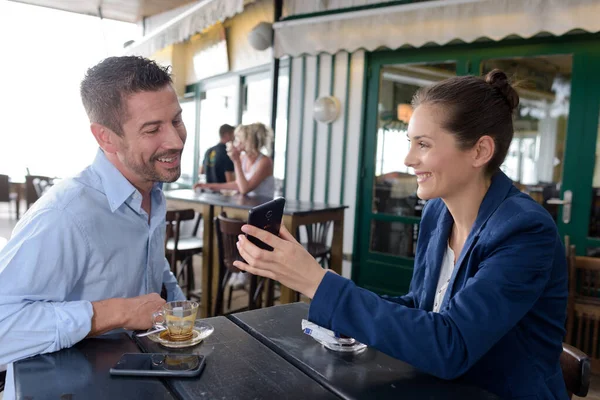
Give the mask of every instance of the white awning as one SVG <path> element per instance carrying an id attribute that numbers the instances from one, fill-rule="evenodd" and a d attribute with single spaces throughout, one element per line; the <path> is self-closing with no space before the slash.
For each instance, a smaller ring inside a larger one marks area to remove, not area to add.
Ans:
<path id="1" fill-rule="evenodd" d="M 592 32 L 600 32 L 600 0 L 438 0 L 375 8 L 313 17 L 293 19 L 274 24 L 275 34 L 274 56 L 326 53 L 335 53 L 341 50 L 353 51 L 361 48 L 371 51 L 380 48 L 395 49 L 406 45 L 418 47 L 428 43 L 443 45 L 456 40 L 471 42 L 481 38 L 499 40 L 514 35 L 527 38 L 543 33 L 561 35 L 576 29 Z"/>
<path id="2" fill-rule="evenodd" d="M 202 31 L 218 22 L 222 22 L 227 19 L 243 11 L 244 7 L 244 0 L 204 0 L 195 5 L 140 40 L 127 47 L 124 51 L 124 54 L 148 56 L 172 44 L 182 42 L 193 35 Z"/>

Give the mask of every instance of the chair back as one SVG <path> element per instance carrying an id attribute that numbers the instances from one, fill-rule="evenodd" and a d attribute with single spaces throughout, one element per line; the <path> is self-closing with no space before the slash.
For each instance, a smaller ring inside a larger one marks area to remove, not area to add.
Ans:
<path id="1" fill-rule="evenodd" d="M 165 239 L 165 245 L 172 237 L 174 244 L 170 256 L 171 269 L 173 269 L 178 259 L 178 246 L 181 235 L 182 222 L 192 220 L 195 218 L 195 211 L 192 209 L 180 209 L 178 210 L 168 210 L 166 214 L 167 229 Z M 199 218 L 196 224 L 198 224 L 200 218 Z"/>
<path id="2" fill-rule="evenodd" d="M 217 241 L 221 268 L 225 268 L 233 273 L 241 271 L 233 265 L 233 261 L 244 261 L 240 255 L 236 244 L 238 240 L 238 235 L 243 234 L 241 227 L 247 222 L 237 219 L 228 218 L 225 213 L 222 213 L 215 218 L 215 223 L 217 235 Z"/>
<path id="3" fill-rule="evenodd" d="M 332 220 L 323 222 L 304 225 L 301 226 L 296 229 L 296 237 L 307 251 L 320 263 L 323 268 L 329 268 L 330 264 L 331 250 L 331 246 L 329 243 L 329 233 L 333 222 Z M 305 243 L 301 237 L 300 230 L 303 226 L 306 233 L 306 241 Z"/>
<path id="4" fill-rule="evenodd" d="M 581 397 L 585 397 L 589 390 L 591 370 L 591 365 L 589 357 L 583 352 L 577 348 L 563 342 L 563 351 L 560 357 L 560 363 L 563 374 L 563 377 L 569 396 L 574 395 Z"/>
<path id="5" fill-rule="evenodd" d="M 221 214 L 214 218 L 217 240 L 219 264 L 219 269 L 218 280 L 219 284 L 216 297 L 213 316 L 222 315 L 224 311 L 224 299 L 225 289 L 232 274 L 241 271 L 232 264 L 235 260 L 244 261 L 240 254 L 236 244 L 238 235 L 242 234 L 241 227 L 246 223 L 244 221 L 227 217 L 224 211 Z M 257 278 L 252 275 L 251 280 L 252 291 L 256 290 Z M 252 309 L 252 296 L 249 294 L 249 309 Z M 230 289 L 230 294 L 229 305 L 231 305 L 231 297 L 232 289 Z"/>
<path id="6" fill-rule="evenodd" d="M 0 175 L 0 202 L 10 202 L 10 185 L 9 176 L 7 175 Z"/>
<path id="7" fill-rule="evenodd" d="M 331 225 L 333 221 L 327 221 L 323 222 L 305 225 L 304 226 L 307 237 L 307 243 L 316 243 L 328 246 L 327 242 Z M 298 234 L 297 237 L 301 237 Z"/>
<path id="8" fill-rule="evenodd" d="M 567 318 L 565 342 L 579 349 L 590 358 L 592 373 L 600 373 L 600 353 L 598 347 L 600 336 L 600 258 L 577 256 L 575 246 L 569 244 L 569 240 L 565 240 L 567 246 L 567 258 L 569 273 L 569 288 L 567 308 Z"/>
<path id="9" fill-rule="evenodd" d="M 574 294 L 577 298 L 593 302 L 596 301 L 600 304 L 600 258 L 581 256 L 576 256 L 575 251 L 575 246 L 571 245 L 568 252 L 569 276 L 569 291 Z"/>
<path id="10" fill-rule="evenodd" d="M 52 178 L 46 176 L 30 175 L 26 175 L 25 190 L 25 197 L 28 208 L 39 199 L 45 190 L 51 186 L 52 186 Z"/>

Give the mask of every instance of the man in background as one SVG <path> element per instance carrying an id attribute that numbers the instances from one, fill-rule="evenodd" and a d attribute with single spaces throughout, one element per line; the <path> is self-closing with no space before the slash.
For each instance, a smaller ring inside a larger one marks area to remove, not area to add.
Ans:
<path id="1" fill-rule="evenodd" d="M 233 161 L 228 157 L 227 152 L 226 143 L 234 141 L 234 127 L 225 123 L 219 128 L 220 142 L 206 151 L 200 171 L 200 174 L 206 174 L 206 183 L 224 183 L 233 181 L 235 178 Z"/>

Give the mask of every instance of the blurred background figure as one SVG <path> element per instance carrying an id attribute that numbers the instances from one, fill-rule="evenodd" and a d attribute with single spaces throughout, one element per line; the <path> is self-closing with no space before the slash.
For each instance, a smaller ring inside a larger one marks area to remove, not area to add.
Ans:
<path id="1" fill-rule="evenodd" d="M 256 195 L 273 197 L 275 188 L 273 173 L 273 162 L 269 155 L 273 134 L 262 122 L 238 126 L 234 132 L 234 143 L 227 142 L 227 154 L 233 163 L 235 172 L 235 180 L 227 183 L 197 183 L 194 188 L 204 188 L 212 190 L 235 190 L 245 195 Z"/>
<path id="2" fill-rule="evenodd" d="M 200 168 L 200 174 L 206 176 L 206 183 L 224 183 L 233 181 L 235 179 L 234 170 L 234 164 L 227 154 L 226 143 L 233 141 L 234 137 L 234 127 L 225 123 L 219 129 L 219 133 L 220 139 L 219 143 L 207 150 L 204 156 L 203 162 Z"/>

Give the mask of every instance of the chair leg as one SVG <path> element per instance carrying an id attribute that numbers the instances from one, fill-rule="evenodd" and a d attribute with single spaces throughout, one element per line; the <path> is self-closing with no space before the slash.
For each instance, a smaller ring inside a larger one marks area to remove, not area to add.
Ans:
<path id="1" fill-rule="evenodd" d="M 268 278 L 267 283 L 267 287 L 266 306 L 270 307 L 274 305 L 274 288 L 275 284 L 273 280 Z"/>
<path id="2" fill-rule="evenodd" d="M 195 276 L 193 266 L 193 257 L 191 254 L 190 256 L 186 258 L 187 265 L 187 278 L 188 282 L 187 283 L 188 291 L 189 293 L 194 291 L 195 289 Z"/>
<path id="3" fill-rule="evenodd" d="M 229 311 L 231 308 L 233 290 L 233 286 L 231 284 L 229 287 L 228 303 L 227 305 Z"/>
<path id="4" fill-rule="evenodd" d="M 179 284 L 187 299 L 190 299 L 189 293 L 190 293 L 188 284 L 187 273 L 187 259 L 185 259 L 176 264 L 175 269 L 177 272 L 175 275 L 177 283 Z"/>
<path id="5" fill-rule="evenodd" d="M 267 278 L 257 277 L 257 287 L 253 295 L 253 299 L 255 306 L 255 308 L 262 308 L 263 300 L 263 292 L 268 285 L 268 282 Z"/>
<path id="6" fill-rule="evenodd" d="M 220 280 L 216 298 L 215 305 L 214 316 L 223 315 L 224 311 L 223 309 L 224 297 L 224 291 L 231 274 L 228 270 L 223 274 L 221 270 L 219 274 L 220 276 Z"/>
<path id="7" fill-rule="evenodd" d="M 258 287 L 258 278 L 256 275 L 252 275 L 250 279 L 249 295 L 249 301 L 248 310 L 252 310 L 257 308 L 257 302 L 255 298 L 257 291 Z"/>

